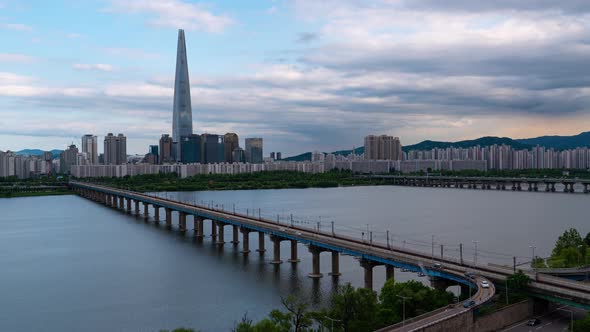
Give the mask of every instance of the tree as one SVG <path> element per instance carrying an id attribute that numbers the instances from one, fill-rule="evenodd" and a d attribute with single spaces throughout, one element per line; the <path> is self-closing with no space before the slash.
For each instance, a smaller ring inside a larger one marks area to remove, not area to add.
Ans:
<path id="1" fill-rule="evenodd" d="M 584 243 L 588 246 L 590 247 L 590 232 L 589 232 L 584 239 Z"/>
<path id="2" fill-rule="evenodd" d="M 574 228 L 569 228 L 571 229 L 565 231 L 558 239 L 552 252 L 552 256 L 559 256 L 564 249 L 571 247 L 576 248 L 581 245 L 583 241 L 578 231 Z"/>
<path id="3" fill-rule="evenodd" d="M 524 274 L 522 270 L 517 270 L 519 271 L 509 276 L 507 280 L 508 285 L 509 289 L 513 290 L 514 291 L 521 291 L 527 288 L 529 283 L 530 283 L 530 278 L 525 274 Z"/>
<path id="4" fill-rule="evenodd" d="M 590 331 L 590 312 L 584 319 L 578 320 L 574 322 L 573 332 L 574 331 Z"/>
<path id="5" fill-rule="evenodd" d="M 349 282 L 344 285 L 339 287 L 336 293 L 333 295 L 331 307 L 326 314 L 333 319 L 339 320 L 342 327 L 343 331 L 372 331 L 378 328 L 375 319 L 378 307 L 378 302 L 376 293 L 368 289 L 363 288 L 355 289 Z"/>
<path id="6" fill-rule="evenodd" d="M 534 268 L 538 269 L 547 268 L 547 264 L 546 264 L 544 259 L 540 257 L 535 257 L 532 261 L 531 266 Z"/>

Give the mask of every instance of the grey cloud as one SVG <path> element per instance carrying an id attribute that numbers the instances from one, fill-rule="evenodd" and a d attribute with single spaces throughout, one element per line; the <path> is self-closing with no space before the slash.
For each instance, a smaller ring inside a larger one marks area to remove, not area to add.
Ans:
<path id="1" fill-rule="evenodd" d="M 485 1 L 461 0 L 447 0 L 443 1 L 435 0 L 408 0 L 403 2 L 406 8 L 429 10 L 450 11 L 480 12 L 495 11 L 544 11 L 549 10 L 577 14 L 584 12 L 590 12 L 590 2 L 585 0 L 507 0 Z"/>
<path id="2" fill-rule="evenodd" d="M 301 32 L 297 37 L 296 41 L 299 43 L 309 43 L 315 41 L 320 38 L 319 34 L 311 32 Z"/>

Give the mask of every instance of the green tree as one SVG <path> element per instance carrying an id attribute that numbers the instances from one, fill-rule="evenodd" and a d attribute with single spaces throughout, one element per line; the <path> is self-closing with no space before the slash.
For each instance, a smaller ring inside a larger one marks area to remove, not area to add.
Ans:
<path id="1" fill-rule="evenodd" d="M 565 231 L 558 239 L 552 252 L 552 256 L 559 256 L 564 249 L 572 247 L 575 248 L 582 244 L 583 241 L 578 231 L 574 228 L 569 228 L 571 229 Z"/>
<path id="2" fill-rule="evenodd" d="M 333 319 L 339 320 L 342 328 L 344 332 L 353 331 L 372 331 L 376 329 L 376 315 L 378 307 L 378 301 L 376 293 L 368 289 L 364 288 L 354 289 L 349 283 L 339 287 L 337 291 L 333 296 L 330 310 L 326 313 Z"/>
<path id="3" fill-rule="evenodd" d="M 584 239 L 584 244 L 585 242 L 586 246 L 589 246 L 590 248 L 590 232 L 589 232 Z"/>
<path id="4" fill-rule="evenodd" d="M 530 265 L 534 268 L 540 269 L 548 267 L 546 263 L 545 264 L 545 259 L 544 259 L 540 257 L 535 257 Z"/>
<path id="5" fill-rule="evenodd" d="M 590 312 L 584 319 L 578 320 L 574 322 L 573 332 L 574 331 L 590 331 Z"/>
<path id="6" fill-rule="evenodd" d="M 524 274 L 522 270 L 517 270 L 519 271 L 509 276 L 507 280 L 508 286 L 510 290 L 515 291 L 521 291 L 527 288 L 529 283 L 530 283 L 530 278 L 525 274 Z"/>

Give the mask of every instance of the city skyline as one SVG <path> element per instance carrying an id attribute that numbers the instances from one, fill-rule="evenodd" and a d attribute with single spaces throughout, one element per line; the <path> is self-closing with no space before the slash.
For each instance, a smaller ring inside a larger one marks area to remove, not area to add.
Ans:
<path id="1" fill-rule="evenodd" d="M 570 135 L 590 129 L 587 63 L 590 53 L 586 46 L 590 6 L 573 1 L 530 5 L 526 2 L 480 5 L 457 3 L 443 7 L 430 0 L 411 5 L 400 1 L 323 1 L 268 1 L 250 5 L 221 2 L 207 7 L 200 2 L 168 1 L 99 1 L 80 4 L 58 3 L 52 8 L 41 2 L 1 2 L 0 36 L 7 42 L 0 56 L 0 150 L 19 150 L 23 148 L 62 149 L 85 134 L 126 133 L 131 154 L 142 154 L 172 127 L 170 115 L 173 99 L 176 29 L 186 29 L 192 85 L 193 124 L 199 123 L 200 132 L 237 132 L 243 137 L 264 137 L 267 151 L 282 151 L 285 156 L 313 150 L 331 151 L 360 144 L 364 136 L 375 132 L 401 137 L 407 145 L 426 139 L 451 141 L 487 135 L 519 138 L 555 134 Z M 54 19 L 59 12 L 72 17 L 66 25 Z M 413 22 L 421 16 L 420 27 Z"/>

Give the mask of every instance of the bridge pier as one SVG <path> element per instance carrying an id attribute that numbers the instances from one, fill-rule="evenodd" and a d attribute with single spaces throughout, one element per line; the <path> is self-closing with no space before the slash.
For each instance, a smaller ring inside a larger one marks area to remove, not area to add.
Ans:
<path id="1" fill-rule="evenodd" d="M 171 228 L 172 226 L 172 210 L 169 208 L 165 208 L 165 214 L 166 218 L 165 223 L 166 221 L 166 226 L 167 228 Z"/>
<path id="2" fill-rule="evenodd" d="M 214 243 L 217 239 L 217 225 L 215 225 L 215 221 L 213 220 L 211 220 L 211 237 L 213 240 Z"/>
<path id="3" fill-rule="evenodd" d="M 159 219 L 159 213 L 160 207 L 156 205 L 153 205 L 154 211 L 154 219 L 156 224 L 158 224 L 160 220 Z"/>
<path id="4" fill-rule="evenodd" d="M 331 252 L 332 264 L 332 270 L 329 274 L 330 276 L 334 277 L 338 277 L 342 274 L 339 271 L 339 252 L 335 251 L 333 251 Z"/>
<path id="5" fill-rule="evenodd" d="M 216 224 L 218 228 L 217 241 L 214 243 L 218 245 L 222 245 L 225 243 L 224 238 L 224 229 L 225 225 L 224 223 L 220 221 L 216 221 L 215 224 Z"/>
<path id="6" fill-rule="evenodd" d="M 471 293 L 470 291 L 471 287 L 462 283 L 460 283 L 460 293 L 461 297 L 463 297 L 467 298 L 470 294 Z"/>
<path id="7" fill-rule="evenodd" d="M 126 213 L 129 214 L 131 213 L 131 200 L 130 198 L 126 198 Z"/>
<path id="8" fill-rule="evenodd" d="M 320 271 L 320 255 L 322 251 L 325 251 L 325 249 L 316 246 L 310 245 L 309 247 L 309 251 L 312 255 L 312 272 L 307 275 L 311 278 L 319 278 L 323 277 L 323 275 Z"/>
<path id="9" fill-rule="evenodd" d="M 432 289 L 433 288 L 442 291 L 444 291 L 450 286 L 454 283 L 450 281 L 443 278 L 437 277 L 429 277 Z"/>
<path id="10" fill-rule="evenodd" d="M 298 259 L 298 254 L 297 241 L 295 240 L 290 240 L 291 250 L 291 257 L 288 261 L 291 263 L 296 263 L 300 262 L 300 259 Z"/>
<path id="11" fill-rule="evenodd" d="M 588 188 L 588 184 L 584 184 L 584 191 L 582 192 L 587 193 L 589 192 Z"/>
<path id="12" fill-rule="evenodd" d="M 198 216 L 194 216 L 194 221 L 195 237 L 202 239 L 204 236 L 204 231 L 203 226 L 204 228 L 204 223 L 203 218 Z"/>
<path id="13" fill-rule="evenodd" d="M 271 234 L 270 238 L 273 243 L 273 259 L 270 264 L 281 264 L 282 260 L 280 258 L 280 243 L 282 239 L 279 237 Z"/>
<path id="14" fill-rule="evenodd" d="M 232 226 L 233 230 L 233 237 L 231 243 L 235 245 L 239 244 L 239 232 L 237 224 Z"/>
<path id="15" fill-rule="evenodd" d="M 120 196 L 122 197 L 119 197 L 119 201 L 118 206 L 120 209 L 124 209 L 124 197 Z"/>
<path id="16" fill-rule="evenodd" d="M 395 271 L 394 266 L 390 265 L 386 265 L 386 280 L 393 279 L 394 279 L 395 275 Z"/>
<path id="17" fill-rule="evenodd" d="M 144 210 L 144 219 L 147 221 L 149 217 L 149 204 L 144 202 L 143 204 Z"/>
<path id="18" fill-rule="evenodd" d="M 137 217 L 140 213 L 139 208 L 139 201 L 137 200 L 134 201 L 135 205 L 135 214 Z"/>
<path id="19" fill-rule="evenodd" d="M 362 258 L 360 261 L 361 268 L 362 266 L 364 270 L 364 288 L 366 288 L 370 290 L 373 290 L 373 268 L 378 265 L 380 265 L 379 263 Z"/>
<path id="20" fill-rule="evenodd" d="M 113 196 L 112 199 L 112 208 L 113 206 L 116 210 L 118 207 L 118 198 L 117 196 Z"/>
<path id="21" fill-rule="evenodd" d="M 179 212 L 179 230 L 184 234 L 186 231 L 186 213 L 182 212 Z"/>
<path id="22" fill-rule="evenodd" d="M 257 251 L 261 253 L 263 253 L 266 251 L 265 248 L 264 233 L 262 232 L 258 232 L 259 237 L 258 242 L 258 247 Z"/>
<path id="23" fill-rule="evenodd" d="M 250 230 L 244 227 L 241 227 L 240 229 L 242 233 L 242 243 L 243 247 L 241 252 L 245 254 L 249 253 L 250 252 L 249 245 L 249 236 Z"/>

